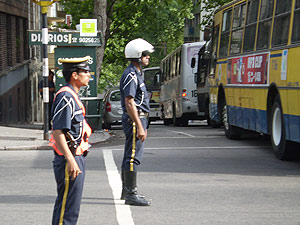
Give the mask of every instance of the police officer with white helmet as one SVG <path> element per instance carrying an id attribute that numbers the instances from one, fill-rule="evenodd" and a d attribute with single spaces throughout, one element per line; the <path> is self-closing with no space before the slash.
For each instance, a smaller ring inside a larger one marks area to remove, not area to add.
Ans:
<path id="1" fill-rule="evenodd" d="M 144 142 L 147 136 L 147 132 L 148 118 L 150 109 L 149 102 L 149 96 L 147 92 L 145 84 L 142 77 L 142 66 L 148 66 L 150 58 L 149 54 L 154 51 L 154 47 L 146 41 L 140 38 L 130 41 L 125 48 L 125 56 L 131 63 L 124 71 L 120 81 L 121 103 L 123 111 L 122 124 L 126 139 L 123 158 L 121 175 L 122 179 L 122 190 L 121 199 L 125 200 L 125 204 L 141 206 L 149 206 L 150 202 L 146 200 L 144 196 L 137 194 L 137 167 L 141 164 L 144 148 Z"/>

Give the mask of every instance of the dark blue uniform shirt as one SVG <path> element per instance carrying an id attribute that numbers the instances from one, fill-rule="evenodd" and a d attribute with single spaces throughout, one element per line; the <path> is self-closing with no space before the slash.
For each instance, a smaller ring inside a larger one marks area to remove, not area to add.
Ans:
<path id="1" fill-rule="evenodd" d="M 121 103 L 123 111 L 124 112 L 126 112 L 125 103 L 125 98 L 129 96 L 133 97 L 137 108 L 139 110 L 143 110 L 144 112 L 148 112 L 150 111 L 149 102 L 149 96 L 147 92 L 145 84 L 140 72 L 137 71 L 136 67 L 132 64 L 130 64 L 124 71 L 121 78 L 120 83 Z"/>
<path id="2" fill-rule="evenodd" d="M 68 92 L 62 92 L 58 94 L 57 94 L 54 101 L 52 109 L 52 113 L 53 117 L 52 119 L 53 125 L 53 130 L 62 130 L 65 132 L 69 131 L 70 134 L 74 137 L 78 144 L 80 143 L 82 134 L 82 130 L 83 122 L 84 118 L 82 109 L 80 107 L 77 103 L 72 94 Z M 64 85 L 69 87 L 76 93 L 73 88 L 71 84 L 69 84 Z"/>

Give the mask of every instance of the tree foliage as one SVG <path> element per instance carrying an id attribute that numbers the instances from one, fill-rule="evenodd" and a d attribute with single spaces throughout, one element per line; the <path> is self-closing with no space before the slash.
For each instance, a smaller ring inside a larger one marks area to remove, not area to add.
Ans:
<path id="1" fill-rule="evenodd" d="M 201 25 L 206 26 L 208 25 L 209 26 L 211 25 L 214 13 L 216 10 L 225 4 L 233 0 L 202 0 L 197 3 L 199 4 L 201 3 L 205 6 L 201 8 L 201 12 L 205 12 L 205 14 L 203 18 L 202 17 Z"/>
<path id="2" fill-rule="evenodd" d="M 155 52 L 151 55 L 150 66 L 158 66 L 161 59 L 178 46 L 183 43 L 183 35 L 184 23 L 186 18 L 193 19 L 193 0 L 61 0 L 60 2 L 64 7 L 65 12 L 72 15 L 73 19 L 73 26 L 78 23 L 80 18 L 96 18 L 101 21 L 100 26 L 105 24 L 106 28 L 104 32 L 104 55 L 103 60 L 98 61 L 98 64 L 101 64 L 101 77 L 99 81 L 99 88 L 101 92 L 107 86 L 113 86 L 117 85 L 121 75 L 128 62 L 126 60 L 124 56 L 124 50 L 125 46 L 130 40 L 141 37 L 155 46 Z M 203 0 L 198 2 L 206 4 L 201 10 L 211 12 L 216 8 L 228 2 L 230 0 Z M 102 20 L 103 16 L 98 13 L 96 8 L 94 13 L 94 4 L 106 5 L 106 11 L 105 20 Z M 210 14 L 202 24 L 208 23 L 211 19 Z"/>
<path id="3" fill-rule="evenodd" d="M 85 1 L 79 0 L 60 0 L 59 3 L 61 5 L 64 7 L 64 11 L 68 14 L 71 14 L 72 16 L 72 23 L 71 28 L 74 29 L 76 24 L 79 24 L 81 18 L 82 19 L 87 19 L 94 18 L 93 12 L 94 6 L 94 0 L 83 0 Z"/>
<path id="4" fill-rule="evenodd" d="M 112 86 L 117 84 L 120 76 L 127 63 L 124 57 L 124 49 L 126 44 L 132 39 L 140 37 L 153 44 L 156 50 L 151 56 L 151 66 L 157 66 L 162 58 L 176 47 L 183 43 L 183 31 L 185 18 L 192 18 L 192 13 L 193 1 L 179 0 L 107 0 L 107 7 L 106 12 L 107 20 L 102 22 L 107 24 L 107 29 L 104 38 L 105 50 L 101 72 L 101 78 L 99 84 L 101 90 L 106 86 Z M 73 26 L 78 23 L 80 18 L 102 18 L 93 11 L 94 1 L 92 0 L 61 0 L 60 2 L 64 7 L 65 12 L 72 15 L 73 19 Z M 96 1 L 105 1 L 103 0 L 95 0 Z"/>
<path id="5" fill-rule="evenodd" d="M 192 1 L 177 0 L 126 0 L 116 1 L 108 0 L 108 11 L 107 15 L 110 22 L 109 33 L 107 40 L 104 59 L 101 73 L 101 77 L 111 77 L 112 79 L 105 79 L 107 80 L 112 80 L 114 76 L 120 77 L 127 62 L 124 56 L 124 50 L 125 46 L 130 40 L 141 37 L 154 45 L 155 51 L 151 56 L 151 66 L 157 66 L 163 57 L 179 45 L 183 43 L 183 35 L 184 19 L 192 17 L 191 11 L 192 7 Z M 100 86 L 106 86 L 103 78 L 100 82 Z"/>

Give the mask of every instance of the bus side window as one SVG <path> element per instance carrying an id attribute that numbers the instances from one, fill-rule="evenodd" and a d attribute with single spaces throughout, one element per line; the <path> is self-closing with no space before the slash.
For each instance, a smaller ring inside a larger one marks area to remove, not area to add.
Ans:
<path id="1" fill-rule="evenodd" d="M 214 27 L 213 34 L 213 41 L 212 54 L 212 58 L 215 58 L 216 60 L 217 56 L 218 43 L 219 39 L 219 26 L 215 26 L 217 27 Z"/>
<path id="2" fill-rule="evenodd" d="M 162 84 L 165 80 L 165 62 L 163 62 L 161 66 L 162 69 L 161 74 L 161 82 Z"/>
<path id="3" fill-rule="evenodd" d="M 164 82 L 168 81 L 169 71 L 169 60 L 168 58 L 165 62 L 165 71 L 164 78 Z"/>
<path id="4" fill-rule="evenodd" d="M 176 76 L 179 76 L 180 72 L 180 52 L 179 50 L 176 54 L 176 57 L 177 61 L 176 59 L 177 64 L 176 65 L 176 69 L 177 71 Z"/>
<path id="5" fill-rule="evenodd" d="M 230 54 L 234 54 L 239 53 L 241 52 L 243 36 L 243 29 L 245 21 L 246 9 L 246 4 L 240 4 L 234 8 L 233 17 L 232 33 L 230 49 Z"/>
<path id="6" fill-rule="evenodd" d="M 172 70 L 172 66 L 171 64 L 172 60 L 171 56 L 168 60 L 168 80 L 172 79 L 171 78 Z"/>
<path id="7" fill-rule="evenodd" d="M 245 31 L 244 40 L 244 51 L 252 51 L 254 50 L 255 38 L 256 33 L 257 19 L 259 4 L 259 0 L 253 0 L 248 2 L 247 11 L 247 15 Z"/>
<path id="8" fill-rule="evenodd" d="M 181 51 L 179 51 L 178 54 L 178 76 L 182 75 L 181 74 Z"/>
<path id="9" fill-rule="evenodd" d="M 293 31 L 292 41 L 293 43 L 298 42 L 300 41 L 300 0 L 297 0 L 296 3 L 294 18 Z"/>
<path id="10" fill-rule="evenodd" d="M 171 59 L 172 60 L 171 65 L 172 69 L 171 78 L 174 78 L 176 75 L 176 55 L 174 56 L 172 56 Z"/>
<path id="11" fill-rule="evenodd" d="M 207 44 L 205 45 L 200 49 L 199 54 L 198 71 L 197 75 L 198 73 L 197 82 L 200 84 L 204 84 L 206 79 L 207 70 L 208 66 L 208 60 L 206 54 L 206 50 L 207 46 L 205 46 L 209 43 L 205 43 Z"/>
<path id="12" fill-rule="evenodd" d="M 222 31 L 221 35 L 220 46 L 219 55 L 222 56 L 227 56 L 228 54 L 229 37 L 230 31 L 231 17 L 232 11 L 231 9 L 229 10 L 224 12 L 223 16 L 222 27 Z"/>
<path id="13" fill-rule="evenodd" d="M 290 20 L 291 6 L 292 0 L 277 0 L 274 24 L 273 36 L 272 42 L 272 46 L 275 46 L 287 44 L 288 40 L 288 37 Z"/>
<path id="14" fill-rule="evenodd" d="M 257 49 L 262 49 L 269 48 L 270 38 L 272 21 L 274 2 L 274 0 L 262 0 L 261 3 L 260 17 L 258 33 L 257 46 L 256 44 Z"/>
<path id="15" fill-rule="evenodd" d="M 212 79 L 214 76 L 215 71 L 217 56 L 218 58 L 217 52 L 218 54 L 218 48 L 219 34 L 220 26 L 218 25 L 216 26 L 215 26 L 213 30 L 212 43 L 212 44 L 211 61 L 209 75 Z"/>

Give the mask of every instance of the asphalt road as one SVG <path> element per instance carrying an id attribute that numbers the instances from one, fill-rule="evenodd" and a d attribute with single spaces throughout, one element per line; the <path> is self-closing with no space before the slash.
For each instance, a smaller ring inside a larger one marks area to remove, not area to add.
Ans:
<path id="1" fill-rule="evenodd" d="M 203 123 L 193 123 L 188 127 L 181 127 L 165 126 L 158 124 L 151 124 L 145 146 L 145 150 L 143 162 L 139 169 L 138 177 L 139 191 L 152 201 L 150 207 L 141 207 L 127 206 L 119 199 L 121 184 L 118 171 L 122 160 L 124 136 L 119 126 L 113 127 L 112 131 L 113 137 L 107 142 L 93 147 L 87 159 L 86 181 L 79 220 L 78 224 L 95 225 L 170 225 L 215 225 L 219 224 L 242 225 L 246 224 L 253 225 L 261 224 L 280 225 L 300 225 L 300 161 L 287 162 L 277 160 L 273 154 L 269 141 L 263 138 L 249 138 L 242 140 L 234 141 L 226 139 L 222 129 L 213 129 L 208 127 Z M 52 165 L 53 152 L 49 151 L 0 151 L 1 182 L 0 187 L 0 224 L 22 225 L 27 224 L 50 224 L 53 205 L 56 196 Z"/>

